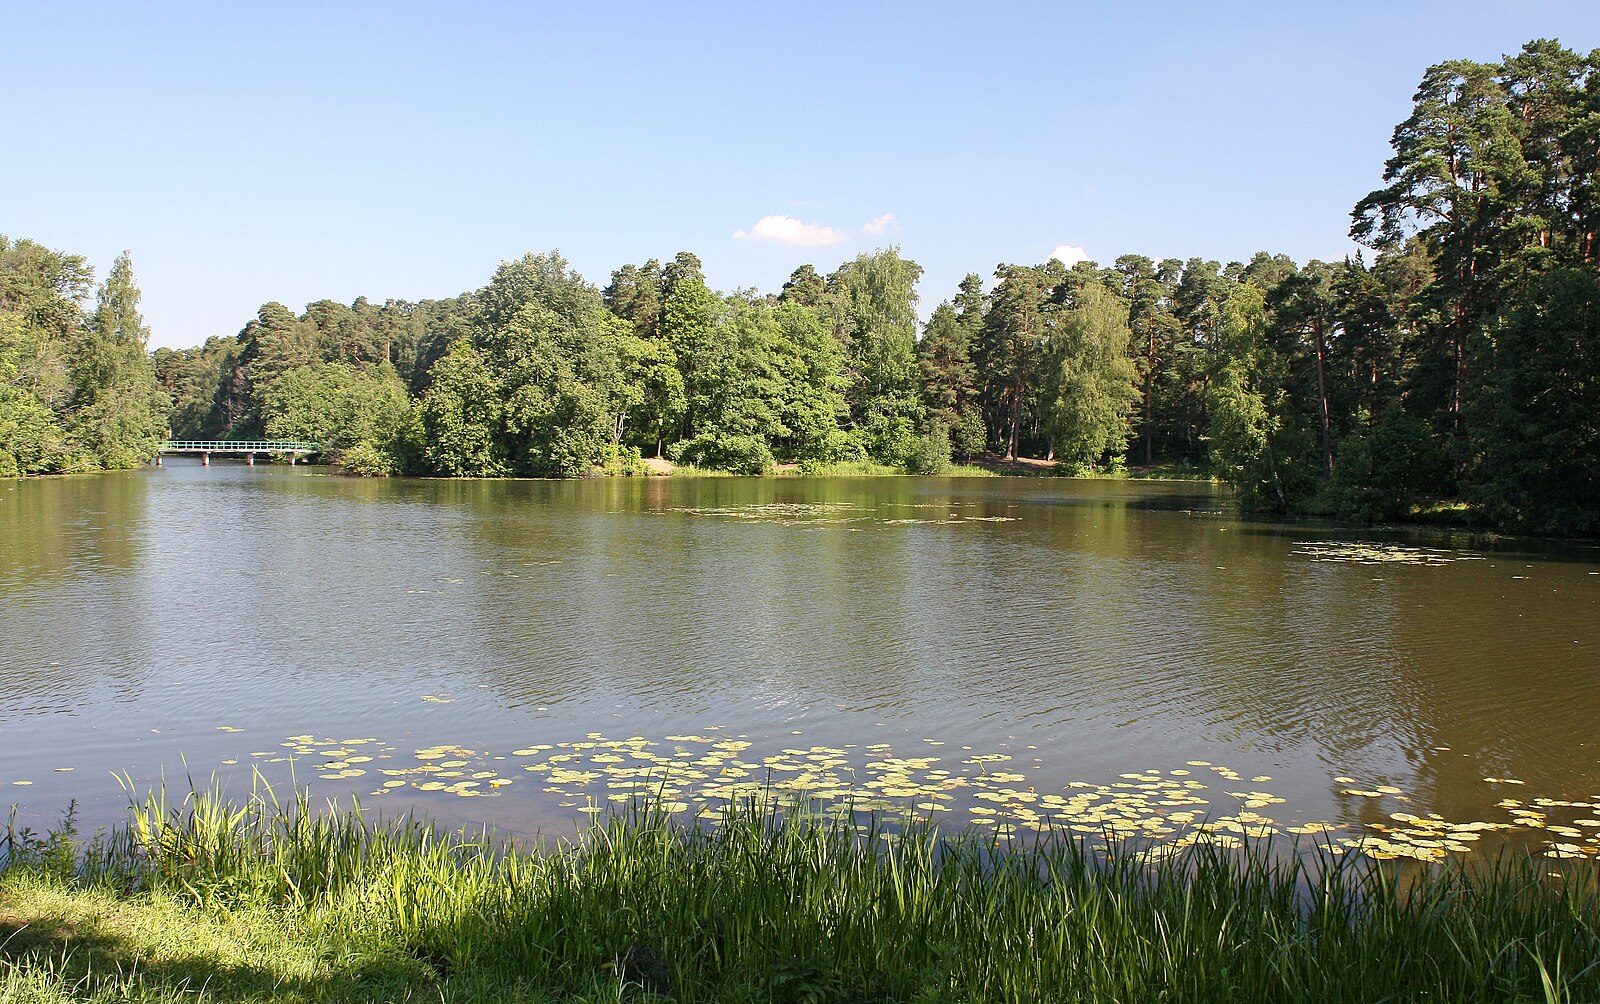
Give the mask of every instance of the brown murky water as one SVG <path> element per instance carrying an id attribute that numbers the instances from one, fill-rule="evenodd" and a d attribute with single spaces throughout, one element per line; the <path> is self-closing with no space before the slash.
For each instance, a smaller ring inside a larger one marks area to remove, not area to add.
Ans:
<path id="1" fill-rule="evenodd" d="M 647 791 L 702 813 L 757 782 L 937 814 L 954 825 L 1111 829 L 1177 840 L 1207 822 L 1215 832 L 1332 833 L 1423 858 L 1511 836 L 1566 854 L 1595 854 L 1600 832 L 1600 564 L 1598 549 L 1424 533 L 1239 521 L 1207 484 L 997 479 L 615 479 L 579 482 L 360 481 L 303 469 L 171 463 L 163 469 L 50 481 L 0 482 L 0 797 L 38 828 L 76 799 L 90 825 L 120 819 L 133 789 L 219 781 L 234 795 L 248 794 L 251 772 L 392 811 L 416 806 L 450 824 L 488 822 L 509 833 L 566 831 L 585 811 Z"/>

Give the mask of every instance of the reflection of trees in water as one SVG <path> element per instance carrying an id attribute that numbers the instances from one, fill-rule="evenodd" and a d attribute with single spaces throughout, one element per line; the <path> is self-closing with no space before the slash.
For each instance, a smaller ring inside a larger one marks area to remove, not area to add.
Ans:
<path id="1" fill-rule="evenodd" d="M 491 509 L 472 525 L 480 565 L 524 572 L 481 581 L 475 617 L 492 641 L 496 684 L 515 703 L 545 704 L 571 697 L 655 702 L 663 707 L 717 708 L 736 701 L 785 702 L 824 699 L 878 703 L 914 689 L 908 675 L 918 670 L 911 637 L 918 618 L 910 607 L 903 527 L 879 527 L 869 536 L 840 524 L 791 519 L 779 522 L 683 512 L 802 502 L 858 507 L 864 511 L 913 494 L 913 489 L 833 482 L 709 479 L 611 479 L 551 506 L 535 505 L 514 521 Z"/>
<path id="2" fill-rule="evenodd" d="M 1543 562 L 1528 570 L 1523 561 L 1492 558 L 1443 570 L 1421 569 L 1394 579 L 1404 585 L 1387 598 L 1398 622 L 1393 643 L 1408 667 L 1406 699 L 1418 730 L 1416 770 L 1428 799 L 1444 814 L 1480 811 L 1472 808 L 1507 796 L 1520 799 L 1540 796 L 1593 798 L 1600 790 L 1600 749 L 1595 742 L 1593 725 L 1600 713 L 1600 587 L 1581 564 Z M 1525 786 L 1506 787 L 1485 782 L 1484 777 L 1509 777 L 1527 781 Z"/>
<path id="3" fill-rule="evenodd" d="M 1572 750 L 1600 712 L 1591 675 L 1598 618 L 1576 588 L 1567 590 L 1571 611 L 1507 607 L 1484 581 L 1485 563 L 1434 568 L 1333 566 L 1285 558 L 1299 530 L 1253 533 L 1236 522 L 1078 503 L 1028 508 L 1026 540 L 992 542 L 948 566 L 947 594 L 988 597 L 988 616 L 979 628 L 959 605 L 945 605 L 935 622 L 969 672 L 953 674 L 964 701 L 1033 725 L 1066 727 L 1154 753 L 1207 739 L 1269 751 L 1311 747 L 1336 772 L 1423 782 L 1422 798 L 1446 808 L 1454 798 L 1478 813 L 1503 795 L 1480 779 L 1499 770 L 1541 771 L 1556 792 L 1594 784 L 1594 756 Z M 1547 630 L 1554 623 L 1588 635 L 1583 645 Z M 1537 662 L 1545 683 L 1526 688 L 1529 660 Z M 1583 569 L 1548 568 L 1578 586 Z"/>
<path id="4" fill-rule="evenodd" d="M 0 708 L 12 714 L 74 711 L 99 686 L 110 684 L 120 696 L 136 692 L 148 672 L 150 598 L 141 587 L 140 570 L 148 554 L 150 471 L 130 471 L 99 475 L 0 482 L 0 603 L 6 625 L 0 632 L 0 690 L 6 697 Z"/>
<path id="5" fill-rule="evenodd" d="M 68 476 L 0 481 L 0 588 L 77 576 L 90 571 L 131 568 L 137 560 L 142 539 L 145 495 L 149 487 L 149 472 L 136 471 L 87 476 Z"/>
<path id="6" fill-rule="evenodd" d="M 1487 631 L 1504 637 L 1518 619 L 1474 583 L 1474 567 L 1368 569 L 1288 558 L 1300 530 L 1252 528 L 1234 521 L 1123 503 L 1137 488 L 1094 488 L 1070 505 L 1054 497 L 1084 489 L 1049 482 L 929 491 L 934 482 L 706 480 L 523 487 L 517 519 L 506 517 L 511 498 L 488 498 L 472 527 L 481 567 L 527 568 L 520 578 L 479 578 L 473 620 L 488 640 L 495 684 L 512 702 L 546 705 L 571 698 L 636 707 L 716 709 L 732 702 L 836 703 L 851 709 L 892 709 L 931 731 L 1027 727 L 1062 754 L 1116 743 L 1157 760 L 1214 741 L 1265 751 L 1313 750 L 1331 772 L 1424 785 L 1429 802 L 1460 798 L 1476 810 L 1500 797 L 1479 779 L 1542 757 L 1552 783 L 1593 777 L 1568 751 L 1593 693 L 1578 686 L 1577 665 L 1548 660 L 1579 700 L 1571 712 L 1507 719 L 1517 664 L 1481 657 L 1497 643 L 1473 641 Z M 788 503 L 846 504 L 881 517 L 932 512 L 910 507 L 987 498 L 988 511 L 1021 513 L 1021 523 L 959 526 L 810 525 Z M 753 505 L 784 514 L 783 524 L 734 515 Z"/>
<path id="7" fill-rule="evenodd" d="M 1533 571 L 1490 560 L 1429 568 L 1320 563 L 1288 555 L 1305 533 L 1139 504 L 1145 486 L 1044 481 L 617 479 L 589 482 L 374 481 L 175 465 L 163 471 L 17 484 L 0 493 L 0 597 L 9 621 L 0 641 L 7 714 L 76 706 L 109 680 L 119 702 L 167 710 L 183 706 L 176 682 L 240 677 L 240 694 L 272 687 L 307 706 L 349 695 L 355 720 L 366 690 L 422 692 L 489 684 L 505 705 L 740 716 L 815 704 L 881 712 L 930 737 L 983 739 L 1024 729 L 1061 772 L 1081 771 L 1084 760 L 1138 755 L 1137 769 L 1188 758 L 1204 742 L 1250 747 L 1375 784 L 1390 779 L 1439 812 L 1470 819 L 1507 793 L 1481 781 L 1485 775 L 1526 778 L 1525 795 L 1594 793 L 1596 752 L 1581 745 L 1600 713 L 1598 578 L 1582 565 L 1542 562 Z M 957 511 L 1022 517 L 1014 523 L 883 525 L 881 519 L 942 517 Z M 737 518 L 711 511 L 753 506 L 785 518 Z M 1377 800 L 1350 799 L 1351 816 L 1379 812 Z M 859 511 L 875 521 L 832 525 L 821 520 Z"/>

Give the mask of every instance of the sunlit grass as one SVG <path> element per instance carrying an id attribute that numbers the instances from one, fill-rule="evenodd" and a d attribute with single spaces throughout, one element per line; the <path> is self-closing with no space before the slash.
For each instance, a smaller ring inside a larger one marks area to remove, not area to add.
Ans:
<path id="1" fill-rule="evenodd" d="M 733 472 L 711 468 L 704 468 L 689 464 L 679 464 L 672 467 L 668 473 L 671 478 L 728 478 L 745 477 Z"/>
<path id="2" fill-rule="evenodd" d="M 1295 853 L 1246 838 L 1237 851 L 1200 843 L 1160 856 L 1141 843 L 1049 832 L 1024 839 L 869 819 L 863 833 L 850 820 L 756 797 L 729 806 L 718 825 L 666 815 L 641 802 L 603 815 L 573 839 L 511 849 L 484 833 L 443 833 L 416 819 L 371 820 L 355 810 L 318 812 L 303 795 L 282 804 L 265 790 L 243 804 L 195 794 L 172 806 L 155 795 L 137 805 L 126 828 L 86 849 L 61 833 L 14 846 L 0 884 L 0 1000 L 149 1000 L 514 999 L 732 1001 L 1145 1001 L 1594 1000 L 1600 992 L 1595 862 L 1549 862 L 1508 852 L 1488 861 L 1398 871 L 1360 856 L 1319 854 L 1309 840 Z"/>
<path id="3" fill-rule="evenodd" d="M 814 477 L 857 477 L 908 476 L 906 467 L 881 464 L 868 460 L 858 460 L 825 464 L 803 465 L 798 469 L 788 473 L 799 476 Z"/>

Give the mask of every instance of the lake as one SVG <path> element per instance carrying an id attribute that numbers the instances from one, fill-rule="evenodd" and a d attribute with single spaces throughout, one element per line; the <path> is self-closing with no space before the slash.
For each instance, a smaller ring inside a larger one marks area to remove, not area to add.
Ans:
<path id="1" fill-rule="evenodd" d="M 392 813 L 415 807 L 451 826 L 489 823 L 505 834 L 568 833 L 586 814 L 646 791 L 683 810 L 715 814 L 718 802 L 767 784 L 994 829 L 1066 826 L 1174 839 L 1258 832 L 1367 842 L 1380 853 L 1427 858 L 1511 838 L 1563 856 L 1600 854 L 1600 548 L 1443 533 L 1247 521 L 1230 513 L 1224 492 L 1205 483 L 1031 479 L 605 479 L 568 482 L 357 480 L 307 468 L 171 462 L 162 468 L 89 477 L 0 482 L 0 792 L 24 824 L 43 829 L 74 799 L 88 828 L 122 819 L 132 791 L 216 784 L 247 796 L 253 775 Z"/>

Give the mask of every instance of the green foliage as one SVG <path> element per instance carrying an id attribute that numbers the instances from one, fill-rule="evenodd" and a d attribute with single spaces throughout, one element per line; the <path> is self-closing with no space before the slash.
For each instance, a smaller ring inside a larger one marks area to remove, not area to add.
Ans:
<path id="1" fill-rule="evenodd" d="M 27 350 L 22 348 L 23 335 L 20 317 L 0 313 L 0 477 L 15 477 L 20 475 L 46 473 L 61 469 L 68 452 L 66 433 L 57 422 L 55 413 L 30 390 L 23 369 Z"/>
<path id="2" fill-rule="evenodd" d="M 291 370 L 275 383 L 262 405 L 264 433 L 268 438 L 301 440 L 328 446 L 342 433 L 351 416 L 347 413 L 361 402 L 352 392 L 355 376 L 354 368 L 342 363 L 319 364 Z"/>
<path id="3" fill-rule="evenodd" d="M 138 311 L 140 292 L 134 284 L 129 254 L 124 253 L 115 260 L 111 271 L 98 293 L 98 302 L 73 353 L 74 411 L 69 425 L 74 439 L 106 468 L 131 468 L 151 460 L 165 437 L 165 414 L 170 402 L 155 380 L 153 367 L 146 351 L 149 334 Z"/>
<path id="4" fill-rule="evenodd" d="M 1284 359 L 1266 343 L 1265 297 L 1257 287 L 1243 283 L 1233 288 L 1223 308 L 1218 339 L 1219 369 L 1212 384 L 1209 400 L 1212 456 L 1218 475 L 1234 487 L 1239 503 L 1245 510 L 1287 512 L 1302 505 L 1311 493 L 1311 485 L 1296 459 L 1305 454 L 1296 429 L 1286 418 L 1287 396 L 1282 386 L 1286 376 Z"/>
<path id="5" fill-rule="evenodd" d="M 808 264 L 797 267 L 783 286 L 779 295 L 780 301 L 811 308 L 819 308 L 827 296 L 827 283 L 817 272 L 814 266 Z"/>
<path id="6" fill-rule="evenodd" d="M 694 425 L 696 441 L 746 440 L 759 441 L 770 456 L 772 443 L 783 443 L 792 433 L 783 420 L 793 382 L 784 369 L 798 363 L 786 345 L 770 304 L 734 300 L 724 305 L 716 326 L 703 345 L 698 371 L 706 379 Z"/>
<path id="7" fill-rule="evenodd" d="M 903 465 L 915 448 L 916 430 L 923 417 L 922 388 L 916 350 L 916 283 L 922 272 L 921 266 L 900 256 L 897 247 L 858 256 L 829 275 L 823 313 L 835 336 L 845 348 L 850 417 L 871 457 L 884 464 Z"/>
<path id="8" fill-rule="evenodd" d="M 264 431 L 268 438 L 312 442 L 322 446 L 326 459 L 359 473 L 388 474 L 398 470 L 394 451 L 412 410 L 404 385 L 392 366 L 385 364 L 360 369 L 347 362 L 318 363 L 288 372 L 275 383 L 263 405 Z"/>
<path id="9" fill-rule="evenodd" d="M 906 462 L 908 473 L 920 475 L 943 475 L 949 470 L 951 459 L 951 444 L 949 428 L 944 419 L 935 419 L 930 422 L 928 429 L 919 440 L 916 449 Z"/>
<path id="10" fill-rule="evenodd" d="M 690 257 L 680 253 L 669 272 L 670 282 L 665 285 L 660 326 L 661 335 L 673 351 L 681 372 L 685 398 L 683 428 L 687 437 L 704 431 L 717 397 L 719 377 L 731 371 L 734 352 L 726 329 L 719 324 L 724 306 L 710 291 L 699 272 L 697 259 L 691 266 Z"/>
<path id="11" fill-rule="evenodd" d="M 101 882 L 20 868 L 0 874 L 8 920 L 77 932 L 77 939 L 40 937 L 25 929 L 0 946 L 0 997 L 34 986 L 61 999 L 91 971 L 132 972 L 122 997 L 174 1001 L 197 985 L 221 1000 L 401 999 L 422 987 L 440 999 L 599 1000 L 910 1002 L 1003 1001 L 1371 1001 L 1376 988 L 1395 1000 L 1593 1000 L 1600 994 L 1600 969 L 1585 963 L 1600 953 L 1600 877 L 1592 861 L 1568 862 L 1553 882 L 1548 863 L 1519 853 L 1401 875 L 1358 854 L 1333 855 L 1251 841 L 1235 852 L 1201 843 L 1165 856 L 1125 841 L 1053 832 L 1033 841 L 934 829 L 921 821 L 896 829 L 874 816 L 843 820 L 768 798 L 732 805 L 721 824 L 679 822 L 647 804 L 601 820 L 575 837 L 529 850 L 505 846 L 487 833 L 446 834 L 412 817 L 373 823 L 356 811 L 318 813 L 306 798 L 232 804 L 202 793 L 173 808 L 152 797 L 107 843 Z"/>
<path id="12" fill-rule="evenodd" d="M 1476 453 L 1466 493 L 1498 525 L 1542 533 L 1600 534 L 1600 277 L 1591 269 L 1561 269 L 1533 278 L 1510 305 L 1494 318 L 1485 347 L 1476 358 L 1475 392 L 1469 412 L 1471 440 Z"/>
<path id="13" fill-rule="evenodd" d="M 880 413 L 870 415 L 865 425 L 858 429 L 859 439 L 868 457 L 880 463 L 891 466 L 905 466 L 919 449 L 919 438 L 913 420 L 909 416 Z"/>
<path id="14" fill-rule="evenodd" d="M 1593 393 L 1599 369 L 1593 352 L 1592 287 L 1600 219 L 1594 198 L 1600 83 L 1596 54 L 1579 55 L 1550 40 L 1535 40 L 1495 65 L 1456 59 L 1430 67 L 1422 78 L 1410 116 L 1396 128 L 1382 188 L 1368 195 L 1354 210 L 1351 235 L 1380 251 L 1365 298 L 1389 301 L 1406 410 L 1425 419 L 1447 439 L 1465 492 L 1501 527 L 1555 533 L 1593 533 L 1600 529 L 1600 496 L 1591 475 L 1600 457 L 1592 432 Z M 1364 332 L 1380 327 L 1369 308 L 1360 315 Z"/>
<path id="15" fill-rule="evenodd" d="M 601 468 L 606 476 L 642 477 L 649 476 L 653 473 L 649 465 L 644 461 L 640 452 L 636 447 L 622 446 L 617 448 L 613 455 L 606 459 Z"/>
<path id="16" fill-rule="evenodd" d="M 845 353 L 837 340 L 828 333 L 814 310 L 797 302 L 785 301 L 775 309 L 777 368 L 784 385 L 779 418 L 787 434 L 778 445 L 784 457 L 797 462 L 835 462 L 850 457 L 851 447 L 839 423 L 849 415 L 846 397 Z"/>
<path id="17" fill-rule="evenodd" d="M 1184 348 L 1179 340 L 1180 322 L 1173 309 L 1175 284 L 1183 266 L 1175 259 L 1158 263 L 1142 255 L 1124 255 L 1115 261 L 1111 281 L 1128 303 L 1131 347 L 1137 365 L 1142 399 L 1137 431 L 1143 440 L 1143 459 L 1146 464 L 1153 462 L 1158 433 L 1162 433 L 1163 447 L 1170 451 L 1170 430 L 1175 418 L 1166 413 L 1172 402 L 1168 391 Z"/>
<path id="18" fill-rule="evenodd" d="M 128 254 L 119 256 L 98 292 L 95 311 L 86 314 L 81 304 L 92 284 L 92 272 L 81 257 L 57 253 L 28 240 L 13 242 L 0 235 L 0 477 L 134 467 L 151 459 L 164 436 L 167 399 L 157 384 L 146 348 L 148 333 L 138 312 L 139 297 Z"/>
<path id="19" fill-rule="evenodd" d="M 509 473 L 504 446 L 499 436 L 502 423 L 503 403 L 499 384 L 479 353 L 463 338 L 433 367 L 431 384 L 419 407 L 423 441 L 421 456 L 426 471 L 450 477 L 497 477 Z"/>
<path id="20" fill-rule="evenodd" d="M 697 467 L 748 475 L 763 475 L 772 473 L 775 467 L 775 459 L 764 441 L 758 436 L 710 432 L 676 444 L 668 453 L 675 462 L 679 461 Z"/>
<path id="21" fill-rule="evenodd" d="M 631 317 L 636 329 L 652 334 L 623 345 L 622 395 L 629 403 L 625 422 L 638 446 L 698 464 L 754 471 L 768 469 L 778 458 L 794 461 L 837 458 L 841 452 L 840 420 L 847 417 L 843 351 L 811 308 L 794 300 L 736 296 L 721 301 L 707 286 L 695 256 L 681 252 L 665 269 L 619 269 L 606 293 L 607 304 L 622 318 L 659 302 L 659 315 L 648 329 L 640 315 Z M 653 281 L 655 293 L 644 290 Z"/>
<path id="22" fill-rule="evenodd" d="M 623 393 L 627 427 L 654 443 L 654 455 L 661 456 L 665 439 L 676 429 L 683 418 L 687 407 L 687 398 L 682 373 L 671 345 L 664 340 L 633 337 L 620 340 Z"/>
<path id="23" fill-rule="evenodd" d="M 492 433 L 510 474 L 541 477 L 580 477 L 604 462 L 618 445 L 629 401 L 623 390 L 618 347 L 624 335 L 623 325 L 605 309 L 599 293 L 568 268 L 564 259 L 554 252 L 500 265 L 490 283 L 477 294 L 479 310 L 472 324 L 472 343 L 482 354 L 481 376 L 494 386 L 503 405 L 497 414 L 501 425 Z"/>
<path id="24" fill-rule="evenodd" d="M 978 456 L 983 453 L 987 445 L 988 437 L 981 411 L 976 405 L 970 405 L 957 416 L 957 420 L 951 431 L 952 452 L 955 457 L 965 460 Z"/>
<path id="25" fill-rule="evenodd" d="M 936 308 L 918 344 L 918 354 L 923 386 L 924 403 L 930 415 L 941 417 L 947 422 L 953 422 L 962 412 L 976 404 L 977 390 L 975 369 L 970 359 L 975 332 L 973 323 L 966 323 L 947 302 Z"/>
<path id="26" fill-rule="evenodd" d="M 356 475 L 372 477 L 385 477 L 400 473 L 403 467 L 402 461 L 392 450 L 381 447 L 371 441 L 363 440 L 342 451 L 338 462 L 348 472 Z"/>
<path id="27" fill-rule="evenodd" d="M 167 421 L 174 437 L 180 439 L 211 440 L 224 438 L 226 431 L 237 423 L 247 403 L 233 394 L 233 378 L 238 368 L 240 347 L 236 336 L 210 338 L 202 346 L 178 350 L 160 348 L 154 352 L 153 362 L 157 380 L 172 401 Z"/>
<path id="28" fill-rule="evenodd" d="M 263 407 L 276 382 L 291 371 L 317 362 L 320 358 L 318 333 L 313 324 L 302 321 L 281 304 L 271 301 L 260 308 L 255 319 L 247 323 L 238 336 L 240 351 L 236 368 L 230 377 L 232 395 L 237 399 L 230 410 L 236 419 L 223 434 L 230 438 L 255 438 L 263 433 Z"/>
<path id="29" fill-rule="evenodd" d="M 658 337 L 661 306 L 661 269 L 658 261 L 653 259 L 640 268 L 630 264 L 612 273 L 612 282 L 601 294 L 608 310 L 632 326 L 634 334 L 641 339 L 652 340 Z"/>
<path id="30" fill-rule="evenodd" d="M 1327 497 L 1333 512 L 1341 518 L 1368 522 L 1389 521 L 1404 518 L 1410 513 L 1414 500 L 1438 493 L 1447 476 L 1449 461 L 1426 422 L 1407 414 L 1397 403 L 1380 416 L 1368 434 L 1356 433 L 1340 441 L 1337 461 Z"/>
<path id="31" fill-rule="evenodd" d="M 1049 365 L 1047 418 L 1054 450 L 1062 461 L 1094 464 L 1108 453 L 1121 454 L 1129 441 L 1131 417 L 1138 398 L 1135 367 L 1130 355 L 1130 333 L 1127 307 L 1117 296 L 1096 282 L 1082 285 L 1052 338 L 1048 353 Z"/>

